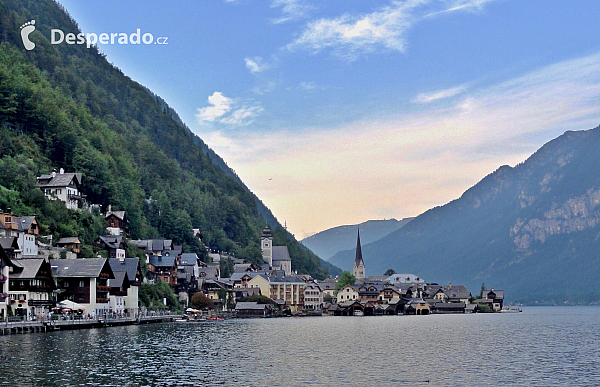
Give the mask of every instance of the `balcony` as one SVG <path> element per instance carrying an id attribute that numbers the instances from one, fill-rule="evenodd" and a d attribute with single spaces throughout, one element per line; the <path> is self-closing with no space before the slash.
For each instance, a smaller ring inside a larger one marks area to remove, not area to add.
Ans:
<path id="1" fill-rule="evenodd" d="M 96 298 L 96 303 L 107 303 L 110 301 L 106 298 Z"/>
<path id="2" fill-rule="evenodd" d="M 103 292 L 107 292 L 111 290 L 111 287 L 110 286 L 98 285 L 97 286 L 97 290 Z"/>

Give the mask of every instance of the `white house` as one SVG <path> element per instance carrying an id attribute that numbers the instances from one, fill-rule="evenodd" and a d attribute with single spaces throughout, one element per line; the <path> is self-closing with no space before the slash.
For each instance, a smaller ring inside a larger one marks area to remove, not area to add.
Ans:
<path id="1" fill-rule="evenodd" d="M 59 172 L 54 171 L 48 175 L 43 175 L 37 178 L 36 187 L 40 188 L 50 200 L 59 200 L 65 202 L 67 209 L 78 209 L 84 207 L 85 201 L 85 196 L 79 191 L 82 184 L 82 173 L 65 173 L 62 167 Z"/>

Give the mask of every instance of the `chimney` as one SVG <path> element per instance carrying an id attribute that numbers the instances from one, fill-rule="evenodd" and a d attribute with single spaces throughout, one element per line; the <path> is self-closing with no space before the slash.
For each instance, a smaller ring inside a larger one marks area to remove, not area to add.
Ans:
<path id="1" fill-rule="evenodd" d="M 64 174 L 64 169 L 62 168 L 59 169 L 59 174 Z"/>
<path id="2" fill-rule="evenodd" d="M 56 172 L 54 169 L 51 174 L 52 177 L 55 177 L 56 176 Z"/>

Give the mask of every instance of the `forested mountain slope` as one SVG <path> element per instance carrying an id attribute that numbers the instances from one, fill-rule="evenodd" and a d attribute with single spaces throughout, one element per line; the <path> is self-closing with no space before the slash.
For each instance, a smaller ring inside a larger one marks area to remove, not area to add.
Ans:
<path id="1" fill-rule="evenodd" d="M 8 0 L 0 3 L 0 207 L 22 215 L 35 214 L 40 220 L 43 233 L 52 233 L 55 237 L 81 235 L 88 246 L 103 227 L 96 218 L 84 213 L 70 213 L 47 201 L 34 186 L 37 176 L 59 168 L 83 173 L 84 192 L 89 202 L 127 211 L 132 238 L 169 238 L 184 245 L 187 250 L 202 252 L 204 248 L 192 237 L 191 228 L 201 228 L 207 246 L 253 261 L 262 259 L 257 240 L 266 222 L 274 228 L 275 244 L 289 244 L 293 269 L 319 277 L 327 275 L 318 257 L 304 249 L 279 224 L 270 212 L 226 166 L 214 164 L 217 156 L 187 128 L 163 100 L 123 74 L 94 47 L 88 48 L 84 45 L 49 44 L 50 27 L 76 33 L 80 29 L 60 5 L 51 0 Z M 20 25 L 31 20 L 44 20 L 29 37 L 37 45 L 33 51 L 26 51 L 21 42 Z"/>

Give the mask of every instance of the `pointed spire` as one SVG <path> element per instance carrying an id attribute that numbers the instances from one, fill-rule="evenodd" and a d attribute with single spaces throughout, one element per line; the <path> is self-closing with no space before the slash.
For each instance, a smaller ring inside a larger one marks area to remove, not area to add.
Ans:
<path id="1" fill-rule="evenodd" d="M 358 267 L 362 264 L 364 267 L 364 262 L 362 256 L 361 244 L 360 239 L 360 232 L 358 228 L 357 233 L 357 241 L 356 254 L 354 266 Z"/>

